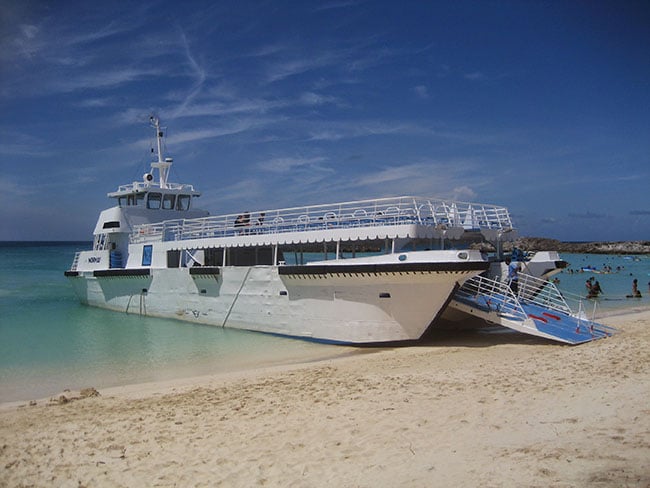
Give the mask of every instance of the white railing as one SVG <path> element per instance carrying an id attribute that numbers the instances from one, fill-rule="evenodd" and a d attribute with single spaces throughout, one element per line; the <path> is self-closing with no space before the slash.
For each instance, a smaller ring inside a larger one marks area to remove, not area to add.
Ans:
<path id="1" fill-rule="evenodd" d="M 572 315 L 573 313 L 564 296 L 553 283 L 527 274 L 519 273 L 519 282 L 518 295 L 519 299 L 535 304 L 548 309 Z"/>
<path id="2" fill-rule="evenodd" d="M 524 321 L 527 317 L 526 313 L 523 309 L 518 299 L 507 284 L 502 282 L 479 275 L 469 279 L 457 290 L 454 298 L 461 301 L 468 301 L 487 308 L 491 311 L 495 311 L 499 315 L 514 320 Z"/>
<path id="3" fill-rule="evenodd" d="M 456 297 L 462 301 L 464 299 L 519 320 L 524 320 L 527 316 L 520 303 L 537 305 L 546 309 L 581 318 L 586 321 L 593 322 L 595 314 L 589 319 L 580 297 L 574 297 L 570 294 L 561 292 L 553 283 L 533 276 L 521 273 L 519 277 L 518 292 L 516 297 L 507 283 L 479 276 L 468 279 L 456 293 Z M 599 328 L 610 331 L 615 329 L 598 324 Z M 567 294 L 569 301 L 576 303 L 573 308 L 567 303 Z"/>
<path id="4" fill-rule="evenodd" d="M 172 220 L 159 223 L 136 226 L 131 236 L 131 242 L 140 242 L 180 240 L 214 237 L 223 237 L 247 234 L 267 234 L 336 228 L 346 228 L 408 224 L 409 223 L 443 228 L 455 227 L 471 230 L 491 229 L 502 230 L 512 229 L 512 222 L 507 208 L 482 204 L 435 200 L 418 197 L 396 197 L 389 198 L 261 211 L 193 219 Z"/>
<path id="5" fill-rule="evenodd" d="M 137 181 L 132 183 L 119 186 L 116 192 L 110 192 L 111 195 L 115 193 L 130 193 L 136 191 L 147 191 L 159 189 L 161 188 L 159 183 L 155 182 L 139 182 Z M 195 192 L 193 185 L 189 184 L 167 183 L 166 189 L 181 190 L 191 192 Z"/>

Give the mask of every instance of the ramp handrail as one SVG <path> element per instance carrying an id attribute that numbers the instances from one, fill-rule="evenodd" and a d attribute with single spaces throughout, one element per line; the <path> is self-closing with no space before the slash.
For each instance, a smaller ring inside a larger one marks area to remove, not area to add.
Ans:
<path id="1" fill-rule="evenodd" d="M 476 302 L 479 296 L 484 296 L 488 300 L 499 304 L 499 311 L 514 316 L 523 320 L 528 316 L 521 305 L 521 301 L 537 305 L 549 310 L 555 311 L 570 315 L 575 315 L 562 294 L 553 283 L 527 274 L 519 274 L 519 281 L 518 292 L 516 296 L 508 284 L 482 276 L 473 277 L 466 281 L 457 292 L 458 297 L 471 299 Z"/>
<path id="2" fill-rule="evenodd" d="M 574 314 L 561 292 L 557 288 L 554 283 L 526 274 L 521 273 L 519 276 L 519 286 L 518 295 L 519 299 L 541 306 L 548 309 L 572 315 Z"/>
<path id="3" fill-rule="evenodd" d="M 507 315 L 510 319 L 524 321 L 527 317 L 526 313 L 523 309 L 519 301 L 508 285 L 505 283 L 479 275 L 465 281 L 456 293 L 454 298 L 467 299 L 473 302 L 479 303 L 479 299 L 483 299 L 485 306 L 501 315 Z"/>

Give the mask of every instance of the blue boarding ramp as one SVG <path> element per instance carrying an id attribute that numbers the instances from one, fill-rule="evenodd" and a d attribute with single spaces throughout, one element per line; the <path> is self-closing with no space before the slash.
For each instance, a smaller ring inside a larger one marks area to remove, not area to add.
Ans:
<path id="1" fill-rule="evenodd" d="M 587 318 L 582 310 L 575 314 L 568 305 L 564 297 L 553 283 L 528 275 L 520 274 L 518 295 L 515 295 L 507 284 L 481 276 L 474 277 L 466 281 L 454 295 L 453 306 L 459 310 L 493 323 L 524 333 L 569 344 L 579 344 L 610 336 L 617 330 Z"/>

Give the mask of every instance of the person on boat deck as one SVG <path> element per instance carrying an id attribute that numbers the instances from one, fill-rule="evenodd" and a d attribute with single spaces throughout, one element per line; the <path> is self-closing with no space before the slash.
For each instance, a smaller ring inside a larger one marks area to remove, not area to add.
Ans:
<path id="1" fill-rule="evenodd" d="M 265 217 L 265 212 L 260 212 L 256 225 L 263 225 Z"/>
<path id="2" fill-rule="evenodd" d="M 518 274 L 520 270 L 520 266 L 518 262 L 512 262 L 510 258 L 506 258 L 505 262 L 508 267 L 508 282 L 511 289 L 515 295 L 518 294 Z"/>
<path id="3" fill-rule="evenodd" d="M 596 297 L 603 292 L 598 281 L 595 281 L 595 282 L 592 286 L 587 296 L 587 298 L 594 298 Z"/>

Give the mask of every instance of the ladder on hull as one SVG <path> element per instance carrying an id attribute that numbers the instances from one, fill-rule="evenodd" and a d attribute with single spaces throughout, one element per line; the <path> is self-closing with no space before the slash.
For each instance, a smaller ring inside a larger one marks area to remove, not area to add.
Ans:
<path id="1" fill-rule="evenodd" d="M 569 344 L 578 344 L 610 336 L 617 330 L 588 319 L 583 312 L 577 313 L 573 312 L 562 295 L 553 283 L 530 276 L 520 274 L 518 295 L 515 295 L 507 284 L 481 276 L 474 277 L 466 281 L 455 294 L 452 303 L 454 308 L 485 320 L 520 332 Z"/>

